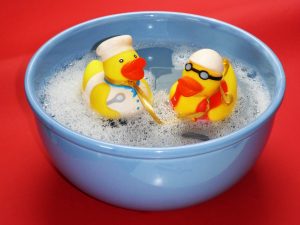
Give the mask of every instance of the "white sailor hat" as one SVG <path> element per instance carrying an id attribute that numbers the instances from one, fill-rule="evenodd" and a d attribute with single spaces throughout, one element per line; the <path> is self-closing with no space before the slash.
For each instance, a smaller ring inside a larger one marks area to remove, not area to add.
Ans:
<path id="1" fill-rule="evenodd" d="M 116 36 L 108 39 L 103 42 L 97 47 L 96 52 L 98 56 L 100 56 L 102 61 L 104 61 L 122 52 L 129 50 L 133 50 L 132 43 L 132 37 L 129 35 L 123 35 L 119 36 Z"/>

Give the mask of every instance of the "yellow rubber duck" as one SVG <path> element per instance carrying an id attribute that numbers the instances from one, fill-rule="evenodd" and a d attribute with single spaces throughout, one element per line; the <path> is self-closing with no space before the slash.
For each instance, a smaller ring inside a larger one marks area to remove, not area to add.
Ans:
<path id="1" fill-rule="evenodd" d="M 237 82 L 235 74 L 231 64 L 227 59 L 221 57 L 219 53 L 211 49 L 201 49 L 192 54 L 185 65 L 185 69 L 182 74 L 182 77 L 171 86 L 169 98 L 172 105 L 179 118 L 190 118 L 195 121 L 200 120 L 219 121 L 228 117 L 233 110 L 237 99 Z"/>
<path id="2" fill-rule="evenodd" d="M 153 96 L 149 85 L 144 78 L 144 68 L 146 65 L 146 61 L 138 55 L 138 53 L 132 48 L 132 37 L 129 35 L 123 35 L 110 38 L 99 45 L 96 50 L 97 55 L 101 57 L 101 60 L 92 60 L 87 66 L 85 70 L 82 82 L 82 89 L 84 97 L 91 107 L 94 110 L 104 117 L 110 119 L 117 119 L 131 116 L 142 111 L 143 107 L 136 91 L 135 88 L 128 86 L 126 82 L 132 82 L 140 88 L 149 102 L 152 103 Z"/>

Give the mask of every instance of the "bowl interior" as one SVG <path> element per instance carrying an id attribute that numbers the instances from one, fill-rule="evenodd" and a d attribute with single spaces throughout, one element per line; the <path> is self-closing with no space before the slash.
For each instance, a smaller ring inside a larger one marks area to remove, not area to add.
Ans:
<path id="1" fill-rule="evenodd" d="M 160 46 L 160 43 L 167 43 L 173 45 L 181 45 L 210 48 L 217 50 L 223 55 L 231 59 L 237 59 L 247 63 L 251 67 L 258 71 L 263 77 L 271 95 L 273 107 L 272 111 L 268 116 L 272 115 L 278 107 L 283 95 L 284 89 L 284 76 L 280 63 L 272 51 L 256 38 L 246 32 L 225 23 L 208 18 L 185 14 L 161 12 L 145 12 L 141 13 L 135 13 L 115 15 L 89 21 L 71 28 L 59 34 L 46 43 L 38 52 L 33 59 L 27 71 L 27 79 L 31 86 L 26 90 L 31 96 L 29 99 L 40 105 L 39 92 L 45 83 L 48 77 L 52 75 L 54 70 L 60 69 L 64 67 L 72 60 L 80 57 L 93 50 L 99 41 L 110 36 L 124 34 L 128 34 L 132 36 L 135 43 L 152 43 Z M 148 68 L 172 68 L 172 50 L 164 47 L 150 47 L 139 50 L 139 54 L 146 59 L 153 58 L 147 61 Z M 157 75 L 162 75 L 165 71 L 158 71 Z"/>
<path id="2" fill-rule="evenodd" d="M 192 45 L 200 48 L 202 47 L 215 49 L 224 55 L 232 59 L 239 59 L 257 70 L 264 78 L 272 96 L 274 96 L 276 88 L 276 76 L 277 72 L 273 61 L 265 50 L 258 43 L 254 42 L 251 38 L 235 28 L 213 20 L 186 15 L 146 13 L 144 14 L 136 14 L 113 16 L 79 25 L 68 30 L 51 40 L 44 46 L 43 51 L 35 64 L 36 66 L 32 78 L 35 81 L 34 90 L 38 91 L 46 77 L 52 74 L 53 70 L 61 68 L 66 65 L 69 61 L 86 53 L 94 49 L 96 44 L 101 40 L 111 36 L 123 34 L 129 34 L 133 36 L 134 42 L 151 43 L 155 44 L 165 43 L 177 45 Z M 148 67 L 163 67 L 168 68 L 173 66 L 171 61 L 172 51 L 169 49 L 161 47 L 155 48 L 146 48 L 139 51 L 140 55 L 147 59 L 151 56 L 152 60 L 147 62 Z"/>

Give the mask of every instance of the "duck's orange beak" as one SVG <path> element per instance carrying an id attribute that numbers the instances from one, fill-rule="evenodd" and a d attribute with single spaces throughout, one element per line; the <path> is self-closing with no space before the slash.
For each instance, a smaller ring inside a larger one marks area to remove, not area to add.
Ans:
<path id="1" fill-rule="evenodd" d="M 202 85 L 192 78 L 187 76 L 184 76 L 178 80 L 178 84 L 177 89 L 181 95 L 186 96 L 184 97 L 189 97 L 197 94 L 201 92 L 203 89 Z"/>
<path id="2" fill-rule="evenodd" d="M 141 58 L 138 58 L 134 60 L 127 63 L 122 67 L 121 71 L 122 75 L 130 80 L 136 80 L 134 81 L 141 80 L 144 76 L 144 67 L 146 66 L 146 62 L 145 59 Z"/>

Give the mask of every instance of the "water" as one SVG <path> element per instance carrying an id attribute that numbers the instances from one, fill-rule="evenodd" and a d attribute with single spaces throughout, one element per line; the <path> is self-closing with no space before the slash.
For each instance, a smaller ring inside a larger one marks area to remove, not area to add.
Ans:
<path id="1" fill-rule="evenodd" d="M 134 118 L 117 120 L 116 121 L 104 119 L 90 109 L 82 97 L 81 92 L 81 81 L 85 67 L 89 61 L 96 56 L 92 53 L 88 54 L 79 60 L 74 61 L 67 67 L 60 71 L 57 71 L 46 84 L 44 89 L 40 92 L 40 97 L 44 110 L 58 122 L 72 130 L 86 136 L 99 140 L 111 143 L 134 146 L 155 147 L 177 146 L 196 143 L 223 136 L 242 128 L 259 116 L 267 108 L 270 103 L 271 99 L 270 95 L 259 73 L 242 62 L 232 60 L 233 65 L 239 84 L 237 105 L 231 116 L 222 122 L 217 122 L 213 123 L 205 121 L 197 122 L 190 122 L 178 120 L 170 106 L 168 98 L 168 89 L 172 83 L 181 76 L 181 70 L 188 58 L 196 49 L 183 46 L 169 48 L 163 49 L 165 55 L 161 54 L 165 60 L 169 60 L 170 67 L 158 65 L 161 59 L 156 59 L 151 54 L 151 49 L 156 47 L 145 48 L 145 46 L 138 46 L 141 49 L 147 60 L 150 67 L 145 73 L 146 78 L 154 90 L 154 108 L 159 117 L 165 120 L 172 120 L 172 123 L 164 125 L 157 125 L 145 111 Z M 153 74 L 157 76 L 156 80 Z"/>

